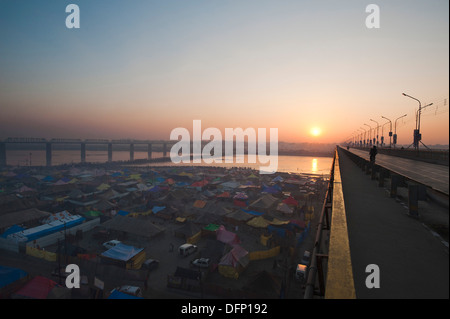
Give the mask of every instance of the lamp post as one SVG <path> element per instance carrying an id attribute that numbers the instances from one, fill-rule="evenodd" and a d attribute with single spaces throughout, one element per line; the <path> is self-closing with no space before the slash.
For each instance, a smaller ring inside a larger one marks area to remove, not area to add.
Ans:
<path id="1" fill-rule="evenodd" d="M 381 144 L 382 148 L 384 143 L 385 145 L 384 140 L 384 126 L 387 124 L 389 124 L 389 122 L 387 122 L 381 125 L 382 129 Z M 388 146 L 391 147 L 391 146 L 392 145 Z"/>
<path id="2" fill-rule="evenodd" d="M 378 148 L 379 141 L 378 136 L 379 138 L 379 123 L 376 121 L 372 119 L 369 119 L 372 121 L 376 123 L 377 124 L 376 131 L 376 144 Z"/>
<path id="3" fill-rule="evenodd" d="M 417 151 L 419 148 L 419 142 L 423 144 L 426 148 L 428 148 L 421 140 L 420 127 L 420 123 L 421 113 L 422 109 L 429 106 L 433 104 L 434 103 L 431 103 L 423 107 L 422 108 L 421 103 L 418 99 L 404 93 L 402 93 L 402 95 L 410 98 L 415 100 L 419 103 L 419 107 L 417 111 L 416 112 L 416 127 L 414 131 L 414 138 L 413 142 L 414 143 L 409 146 L 414 145 L 414 147 Z"/>
<path id="4" fill-rule="evenodd" d="M 390 149 L 392 146 L 392 121 L 389 119 L 383 116 L 380 116 L 383 118 L 389 121 L 390 125 L 389 138 L 390 136 Z"/>
<path id="5" fill-rule="evenodd" d="M 360 128 L 360 129 L 357 130 L 360 131 L 359 134 L 359 146 L 362 147 L 363 136 L 365 136 L 362 134 L 365 134 L 365 130 Z"/>
<path id="6" fill-rule="evenodd" d="M 366 138 L 367 130 L 364 128 L 362 127 L 360 128 L 364 130 L 364 144 L 363 142 L 365 148 L 366 142 Z"/>
<path id="7" fill-rule="evenodd" d="M 397 120 L 399 120 L 399 119 L 404 117 L 408 115 L 406 114 L 404 114 L 404 115 L 397 118 L 394 123 L 394 137 L 393 141 L 394 147 L 395 149 L 395 145 L 397 144 L 397 137 L 396 128 Z"/>
<path id="8" fill-rule="evenodd" d="M 364 123 L 364 125 L 368 126 L 369 128 L 369 148 L 372 144 L 372 138 L 371 133 L 372 127 L 369 125 Z"/>

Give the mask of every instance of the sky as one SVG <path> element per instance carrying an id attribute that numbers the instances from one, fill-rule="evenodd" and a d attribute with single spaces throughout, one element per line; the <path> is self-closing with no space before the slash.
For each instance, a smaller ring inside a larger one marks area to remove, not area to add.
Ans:
<path id="1" fill-rule="evenodd" d="M 418 102 L 401 94 L 405 93 L 420 100 L 422 106 L 433 103 L 422 111 L 421 122 L 422 141 L 426 144 L 449 144 L 449 98 L 449 2 L 445 0 L 370 0 L 317 1 L 285 0 L 168 0 L 161 1 L 69 0 L 0 0 L 0 138 L 11 137 L 137 139 L 168 140 L 173 129 L 180 127 L 192 130 L 193 120 L 201 120 L 202 128 L 214 127 L 224 132 L 225 128 L 277 128 L 279 141 L 305 143 L 333 143 L 353 139 L 370 126 L 375 127 L 386 123 L 406 114 L 396 125 L 399 144 L 412 144 Z M 66 28 L 66 6 L 72 3 L 78 5 L 80 12 L 80 28 Z M 368 4 L 376 4 L 379 8 L 379 28 L 367 28 Z M 388 135 L 388 124 L 383 127 L 384 136 Z"/>

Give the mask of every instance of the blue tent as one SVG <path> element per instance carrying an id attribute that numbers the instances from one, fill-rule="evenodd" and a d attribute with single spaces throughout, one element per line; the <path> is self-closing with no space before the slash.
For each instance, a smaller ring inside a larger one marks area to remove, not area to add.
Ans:
<path id="1" fill-rule="evenodd" d="M 259 216 L 263 215 L 265 213 L 259 212 L 258 212 L 250 210 L 246 210 L 241 208 L 242 211 L 252 215 Z"/>
<path id="2" fill-rule="evenodd" d="M 24 277 L 28 275 L 25 271 L 21 269 L 3 266 L 0 265 L 0 288 L 2 288 Z"/>
<path id="3" fill-rule="evenodd" d="M 118 215 L 125 216 L 129 214 L 129 212 L 121 210 L 120 209 L 117 213 Z"/>
<path id="4" fill-rule="evenodd" d="M 20 231 L 24 230 L 26 228 L 23 228 L 17 225 L 12 225 L 14 226 L 9 227 L 4 233 L 0 235 L 0 237 L 5 238 L 10 234 L 13 234 Z"/>
<path id="5" fill-rule="evenodd" d="M 106 251 L 101 254 L 101 257 L 105 257 L 117 260 L 126 261 L 130 260 L 132 258 L 143 250 L 145 248 L 138 248 L 120 243 L 121 244 L 118 244 L 112 248 Z"/>
<path id="6" fill-rule="evenodd" d="M 155 214 L 160 211 L 164 210 L 166 207 L 164 206 L 155 206 L 152 208 L 152 212 Z"/>

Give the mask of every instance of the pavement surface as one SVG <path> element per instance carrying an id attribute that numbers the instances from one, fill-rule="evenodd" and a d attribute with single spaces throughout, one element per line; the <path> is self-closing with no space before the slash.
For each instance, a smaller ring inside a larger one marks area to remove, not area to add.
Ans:
<path id="1" fill-rule="evenodd" d="M 376 155 L 376 164 L 386 168 L 391 171 L 404 176 L 419 183 L 426 185 L 435 190 L 444 194 L 449 195 L 449 166 L 434 164 L 416 160 L 381 154 Z M 369 160 L 369 150 L 363 150 L 350 148 L 349 151 L 365 159 Z"/>
<path id="2" fill-rule="evenodd" d="M 449 299 L 449 262 L 448 249 L 437 236 L 419 220 L 408 215 L 408 211 L 396 200 L 390 197 L 384 188 L 378 187 L 377 182 L 373 180 L 348 158 L 344 151 L 340 149 L 339 153 L 341 174 L 348 228 L 351 257 L 356 294 L 357 299 Z M 379 288 L 367 288 L 366 280 L 372 282 L 376 271 L 365 271 L 368 265 L 376 265 L 379 270 Z M 377 162 L 382 157 L 378 154 Z"/>

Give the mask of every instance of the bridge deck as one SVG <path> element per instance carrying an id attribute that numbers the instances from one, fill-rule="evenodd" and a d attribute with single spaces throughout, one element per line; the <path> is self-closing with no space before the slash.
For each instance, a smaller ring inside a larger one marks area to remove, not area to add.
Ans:
<path id="1" fill-rule="evenodd" d="M 377 154 L 375 163 L 389 170 L 419 183 L 427 186 L 439 192 L 449 195 L 449 167 L 447 166 L 435 164 L 398 157 L 382 154 Z M 351 148 L 349 151 L 365 159 L 369 160 L 369 151 L 365 151 Z"/>
<path id="2" fill-rule="evenodd" d="M 419 221 L 407 215 L 404 207 L 393 199 L 354 163 L 349 158 L 341 148 L 339 154 L 339 161 L 344 200 L 347 219 L 347 224 L 356 298 L 390 298 L 394 299 L 411 298 L 449 298 L 449 266 L 448 249 Z M 380 288 L 367 289 L 366 280 L 369 275 L 366 271 L 366 267 L 371 264 L 376 264 L 380 271 Z"/>

